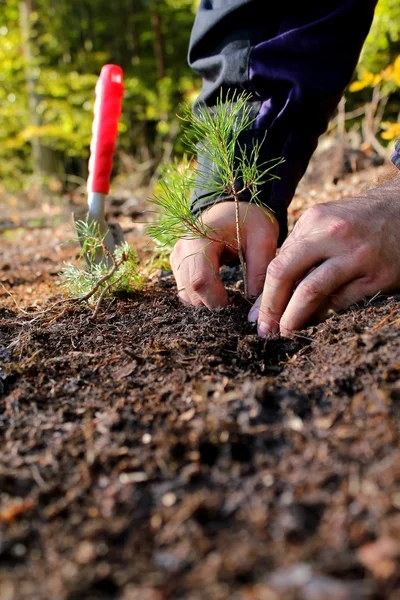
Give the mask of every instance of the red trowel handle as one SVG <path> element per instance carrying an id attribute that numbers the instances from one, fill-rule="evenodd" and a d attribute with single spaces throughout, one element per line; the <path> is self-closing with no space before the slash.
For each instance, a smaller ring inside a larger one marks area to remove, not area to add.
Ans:
<path id="1" fill-rule="evenodd" d="M 113 156 L 115 149 L 119 118 L 121 113 L 122 101 L 124 90 L 122 69 L 118 65 L 108 64 L 103 66 L 95 88 L 96 96 L 94 108 L 94 117 L 92 129 L 92 138 L 90 147 L 89 174 L 87 185 L 88 192 L 108 194 L 110 186 L 110 180 L 113 164 Z"/>

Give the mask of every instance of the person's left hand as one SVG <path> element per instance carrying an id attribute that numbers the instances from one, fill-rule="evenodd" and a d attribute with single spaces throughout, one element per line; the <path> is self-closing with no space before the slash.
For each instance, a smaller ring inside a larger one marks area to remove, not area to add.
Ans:
<path id="1" fill-rule="evenodd" d="M 219 275 L 220 267 L 238 256 L 236 236 L 236 213 L 234 201 L 224 201 L 216 204 L 204 210 L 201 218 L 203 226 L 209 228 L 212 240 L 205 238 L 183 238 L 176 243 L 170 257 L 170 261 L 178 289 L 179 298 L 184 304 L 198 306 L 204 305 L 210 309 L 226 306 L 228 302 L 228 295 Z M 251 297 L 256 297 L 263 288 L 267 266 L 276 254 L 279 227 L 276 219 L 266 209 L 242 201 L 239 206 L 242 248 L 246 263 L 248 292 Z"/>

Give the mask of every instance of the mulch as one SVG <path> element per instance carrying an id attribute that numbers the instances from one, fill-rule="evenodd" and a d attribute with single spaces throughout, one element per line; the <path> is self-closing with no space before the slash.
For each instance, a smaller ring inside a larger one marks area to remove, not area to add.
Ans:
<path id="1" fill-rule="evenodd" d="M 76 305 L 54 319 L 37 317 L 38 311 L 60 296 L 59 271 L 64 261 L 76 256 L 76 247 L 64 244 L 69 235 L 65 223 L 38 230 L 17 230 L 0 240 L 0 600 L 322 600 L 396 600 L 400 598 L 400 335 L 400 295 L 378 296 L 306 329 L 291 338 L 258 339 L 254 325 L 247 322 L 248 305 L 242 298 L 236 269 L 223 269 L 231 300 L 230 307 L 211 312 L 204 308 L 185 307 L 179 302 L 170 272 L 158 272 L 142 290 L 105 303 L 94 320 L 90 307 Z M 291 219 L 310 202 L 343 193 L 343 189 L 325 187 L 319 194 L 297 195 L 292 208 Z M 133 224 L 129 238 L 147 253 L 140 224 Z M 352 191 L 364 182 L 353 178 L 347 184 Z"/>

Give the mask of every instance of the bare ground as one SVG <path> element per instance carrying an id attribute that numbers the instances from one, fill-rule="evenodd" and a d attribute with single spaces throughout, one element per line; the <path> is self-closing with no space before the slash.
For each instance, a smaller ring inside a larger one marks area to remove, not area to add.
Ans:
<path id="1" fill-rule="evenodd" d="M 62 263 L 75 257 L 77 248 L 63 244 L 70 236 L 66 222 L 41 229 L 6 229 L 0 239 L 0 600 L 280 600 L 396 600 L 400 598 L 400 459 L 399 436 L 400 400 L 400 296 L 379 296 L 307 329 L 292 339 L 260 340 L 246 318 L 248 307 L 240 295 L 235 270 L 224 271 L 232 302 L 228 308 L 212 312 L 180 305 L 170 272 L 156 273 L 143 290 L 105 304 L 94 321 L 89 307 L 75 306 L 54 319 L 37 318 L 37 309 L 47 306 L 62 293 L 57 284 Z M 300 189 L 291 207 L 291 225 L 309 204 L 357 192 L 376 173 L 353 176 L 335 186 Z M 113 208 L 143 258 L 152 252 L 140 223 Z"/>

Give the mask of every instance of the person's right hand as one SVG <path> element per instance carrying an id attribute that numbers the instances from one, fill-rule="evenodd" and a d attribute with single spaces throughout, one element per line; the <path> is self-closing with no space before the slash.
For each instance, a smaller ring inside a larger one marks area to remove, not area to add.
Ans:
<path id="1" fill-rule="evenodd" d="M 338 313 L 364 298 L 400 289 L 400 174 L 389 182 L 362 194 L 358 197 L 318 204 L 305 211 L 282 246 L 278 256 L 269 264 L 263 293 L 249 312 L 249 321 L 258 321 L 259 336 L 266 337 L 279 333 L 288 335 L 305 327 L 311 320 L 322 321 L 332 310 Z"/>
<path id="2" fill-rule="evenodd" d="M 210 309 L 226 306 L 228 302 L 227 292 L 219 276 L 220 267 L 237 257 L 235 206 L 234 201 L 224 201 L 204 210 L 202 217 L 203 223 L 212 229 L 210 234 L 215 242 L 204 238 L 194 239 L 182 239 L 177 242 L 170 257 L 170 262 L 177 285 L 179 297 L 184 304 L 198 306 L 204 305 Z M 267 210 L 246 202 L 240 202 L 240 211 L 242 248 L 247 267 L 248 296 L 255 298 L 263 289 L 267 267 L 276 254 L 279 229 L 277 221 L 272 215 L 268 217 Z"/>

